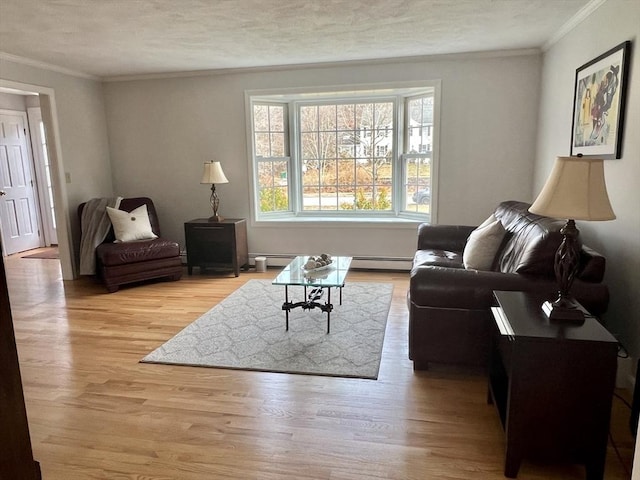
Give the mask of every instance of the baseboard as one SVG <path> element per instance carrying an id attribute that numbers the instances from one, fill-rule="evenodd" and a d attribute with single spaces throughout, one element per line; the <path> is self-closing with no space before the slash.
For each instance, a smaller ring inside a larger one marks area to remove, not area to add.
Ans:
<path id="1" fill-rule="evenodd" d="M 354 269 L 378 270 L 395 271 L 410 271 L 412 266 L 412 258 L 398 257 L 377 257 L 355 256 L 352 261 L 351 268 Z M 249 253 L 249 262 L 250 266 L 255 266 L 255 257 L 267 257 L 267 267 L 284 267 L 290 263 L 296 255 L 294 254 L 277 254 Z M 187 265 L 187 254 L 185 249 L 180 252 L 181 261 L 183 265 Z"/>
<path id="2" fill-rule="evenodd" d="M 410 271 L 412 264 L 412 258 L 400 257 L 385 257 L 363 256 L 354 256 L 351 265 L 352 269 L 382 270 L 397 271 Z M 267 261 L 267 267 L 283 267 L 289 264 L 295 258 L 296 254 L 279 254 L 249 253 L 249 261 L 250 265 L 255 265 L 255 257 L 266 257 Z"/>

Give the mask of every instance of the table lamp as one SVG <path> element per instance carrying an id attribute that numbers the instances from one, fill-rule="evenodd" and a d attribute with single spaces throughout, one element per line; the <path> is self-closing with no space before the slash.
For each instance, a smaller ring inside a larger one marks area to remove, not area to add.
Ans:
<path id="1" fill-rule="evenodd" d="M 543 305 L 543 310 L 550 320 L 582 322 L 585 317 L 569 293 L 579 266 L 581 245 L 578 241 L 579 232 L 575 224 L 575 220 L 599 221 L 616 219 L 609 200 L 605 184 L 603 160 L 578 156 L 579 157 L 558 157 L 542 190 L 529 209 L 530 212 L 544 216 L 567 219 L 566 223 L 559 232 L 564 236 L 555 256 L 554 270 L 559 289 L 558 298 L 552 302 L 547 301 Z"/>
<path id="2" fill-rule="evenodd" d="M 225 219 L 218 214 L 219 200 L 214 186 L 217 184 L 229 183 L 222 169 L 220 162 L 216 161 L 205 162 L 202 178 L 200 184 L 211 184 L 211 191 L 210 202 L 213 212 L 213 216 L 209 218 L 209 221 L 214 222 L 219 222 Z"/>

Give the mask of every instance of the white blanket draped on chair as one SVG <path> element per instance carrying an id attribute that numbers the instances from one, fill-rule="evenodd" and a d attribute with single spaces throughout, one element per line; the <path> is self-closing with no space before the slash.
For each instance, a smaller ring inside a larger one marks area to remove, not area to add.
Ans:
<path id="1" fill-rule="evenodd" d="M 107 214 L 106 207 L 119 208 L 122 197 L 118 197 L 112 198 L 95 198 L 87 201 L 82 212 L 81 225 L 80 264 L 80 275 L 94 275 L 96 272 L 95 248 L 103 242 L 107 235 L 111 226 L 111 222 Z"/>

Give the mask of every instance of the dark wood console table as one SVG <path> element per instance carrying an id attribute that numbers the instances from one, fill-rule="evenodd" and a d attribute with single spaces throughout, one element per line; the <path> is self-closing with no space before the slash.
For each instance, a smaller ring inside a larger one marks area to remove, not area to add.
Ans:
<path id="1" fill-rule="evenodd" d="M 187 255 L 188 274 L 192 275 L 193 267 L 208 268 L 222 268 L 232 269 L 235 276 L 239 276 L 240 268 L 248 269 L 248 253 L 246 220 L 229 218 L 219 222 L 212 222 L 205 218 L 190 220 L 184 224 Z"/>
<path id="2" fill-rule="evenodd" d="M 603 480 L 612 398 L 616 378 L 617 341 L 594 317 L 588 315 L 583 324 L 558 323 L 549 321 L 540 309 L 545 297 L 524 292 L 508 292 L 494 291 L 498 306 L 493 308 L 494 328 L 489 374 L 488 402 L 495 404 L 505 430 L 506 442 L 505 477 L 516 478 L 523 457 L 555 461 L 566 460 L 585 465 L 587 480 Z"/>

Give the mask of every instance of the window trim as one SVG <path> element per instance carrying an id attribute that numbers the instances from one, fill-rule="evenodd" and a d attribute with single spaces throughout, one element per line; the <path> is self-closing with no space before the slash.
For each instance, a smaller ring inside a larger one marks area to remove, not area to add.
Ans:
<path id="1" fill-rule="evenodd" d="M 431 178 L 431 202 L 430 223 L 437 223 L 437 208 L 438 191 L 441 80 L 426 80 L 417 82 L 392 82 L 384 84 L 367 84 L 249 90 L 245 90 L 245 116 L 248 127 L 246 131 L 250 195 L 251 225 L 277 226 L 279 222 L 285 225 L 298 222 L 306 224 L 322 221 L 324 226 L 331 224 L 342 225 L 346 222 L 358 225 L 397 223 L 411 225 L 426 221 L 423 213 L 403 211 L 405 188 L 393 188 L 393 204 L 397 206 L 391 211 L 369 211 L 365 214 L 361 211 L 346 211 L 334 212 L 302 211 L 300 203 L 301 190 L 299 186 L 300 166 L 298 160 L 299 127 L 296 113 L 300 104 L 310 104 L 348 102 L 367 100 L 379 101 L 384 98 L 394 98 L 395 106 L 394 111 L 395 135 L 392 167 L 394 179 L 403 187 L 405 179 L 405 162 L 401 148 L 405 131 L 403 112 L 407 98 L 421 96 L 428 93 L 433 95 L 434 103 L 432 135 Z M 280 160 L 287 160 L 290 174 L 288 179 L 289 209 L 281 212 L 270 212 L 266 215 L 260 212 L 259 203 L 257 170 L 255 166 L 253 104 L 285 104 L 288 114 L 288 126 L 289 156 Z"/>

